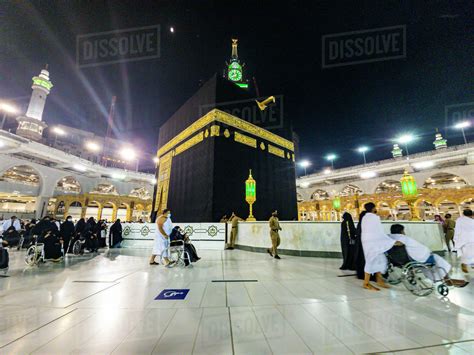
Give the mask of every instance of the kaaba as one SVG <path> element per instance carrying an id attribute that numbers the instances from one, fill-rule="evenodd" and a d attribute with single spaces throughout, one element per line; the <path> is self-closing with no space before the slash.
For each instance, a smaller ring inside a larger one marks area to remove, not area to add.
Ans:
<path id="1" fill-rule="evenodd" d="M 157 180 L 154 196 L 154 212 L 159 213 L 165 208 L 171 209 L 174 222 L 218 222 L 224 214 L 228 216 L 233 212 L 245 219 L 249 214 L 249 206 L 245 199 L 245 182 L 251 170 L 256 183 L 256 201 L 253 207 L 253 214 L 257 220 L 268 220 L 272 211 L 278 210 L 280 219 L 285 220 L 293 220 L 297 218 L 297 211 L 294 144 L 291 139 L 292 135 L 291 126 L 284 119 L 282 110 L 278 111 L 278 122 L 269 122 L 250 93 L 231 82 L 216 75 L 207 82 L 188 100 L 160 127 L 157 156 L 159 160 L 156 176 Z M 237 115 L 240 111 L 244 117 L 246 112 L 258 112 L 261 117 L 253 123 Z M 278 102 L 274 102 L 275 107 L 280 107 Z M 269 130 L 262 127 L 272 125 Z"/>

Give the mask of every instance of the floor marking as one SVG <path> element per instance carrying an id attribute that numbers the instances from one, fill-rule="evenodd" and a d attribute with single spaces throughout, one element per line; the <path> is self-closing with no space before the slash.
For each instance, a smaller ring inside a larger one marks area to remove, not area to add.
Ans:
<path id="1" fill-rule="evenodd" d="M 73 312 L 77 310 L 77 308 L 74 309 L 50 321 L 34 329 L 15 339 L 1 346 L 0 349 L 4 348 L 13 343 L 21 339 L 30 334 L 35 332 L 44 327 L 50 324 L 63 317 L 68 315 Z"/>
<path id="2" fill-rule="evenodd" d="M 347 274 L 343 275 L 337 275 L 337 277 L 344 277 L 357 276 L 357 274 Z"/>
<path id="3" fill-rule="evenodd" d="M 230 337 L 232 349 L 232 354 L 235 354 L 234 343 L 233 335 L 232 324 L 231 316 L 230 307 L 227 307 L 229 319 Z"/>
<path id="4" fill-rule="evenodd" d="M 407 351 L 414 350 L 419 350 L 436 347 L 442 347 L 448 345 L 455 345 L 461 343 L 465 343 L 474 342 L 474 339 L 470 339 L 466 340 L 463 340 L 439 344 L 424 346 L 409 348 L 393 350 L 383 351 L 376 352 L 379 354 L 390 353 Z"/>
<path id="5" fill-rule="evenodd" d="M 231 282 L 258 282 L 258 280 L 213 280 L 210 282 L 217 283 L 222 282 L 226 283 Z"/>
<path id="6" fill-rule="evenodd" d="M 75 281 L 71 281 L 74 283 L 115 283 L 115 281 L 108 281 L 92 280 L 77 280 Z"/>

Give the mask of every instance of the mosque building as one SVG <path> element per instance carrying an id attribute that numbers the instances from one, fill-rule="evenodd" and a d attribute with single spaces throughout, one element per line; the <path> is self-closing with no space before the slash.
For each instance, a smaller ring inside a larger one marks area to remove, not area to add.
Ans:
<path id="1" fill-rule="evenodd" d="M 329 169 L 297 179 L 299 219 L 305 221 L 339 221 L 343 212 L 350 212 L 356 220 L 365 203 L 374 202 L 382 218 L 389 220 L 433 220 L 435 215 L 445 216 L 448 212 L 455 218 L 459 217 L 465 208 L 474 208 L 474 143 L 447 147 L 447 141 L 440 133 L 435 133 L 434 150 L 415 154 L 403 155 L 403 149 L 395 144 L 392 151 L 392 158 L 371 163 L 338 169 Z M 401 180 L 405 172 L 413 179 L 413 185 L 416 189 L 414 196 L 406 196 L 402 188 Z"/>
<path id="2" fill-rule="evenodd" d="M 53 87 L 47 66 L 39 75 L 33 77 L 32 93 L 26 113 L 16 118 L 17 126 L 12 130 L 0 130 L 0 218 L 7 218 L 13 214 L 21 218 L 38 218 L 48 214 L 60 217 L 70 214 L 76 219 L 83 217 L 130 220 L 147 219 L 151 210 L 151 197 L 155 181 L 154 174 L 138 172 L 138 161 L 129 162 L 116 156 L 118 150 L 124 143 L 110 137 L 104 138 L 87 131 L 63 125 L 48 126 L 43 117 L 46 100 Z"/>

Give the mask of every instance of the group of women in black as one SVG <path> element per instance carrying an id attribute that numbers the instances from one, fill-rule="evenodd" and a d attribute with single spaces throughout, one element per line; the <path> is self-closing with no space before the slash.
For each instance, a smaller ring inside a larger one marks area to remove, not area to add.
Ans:
<path id="1" fill-rule="evenodd" d="M 45 258 L 54 260 L 63 257 L 63 252 L 68 253 L 72 252 L 72 247 L 77 240 L 83 241 L 81 249 L 81 254 L 85 249 L 91 252 L 98 252 L 98 249 L 106 246 L 106 235 L 107 227 L 105 219 L 97 222 L 91 217 L 86 222 L 83 217 L 74 225 L 70 215 L 61 225 L 49 216 L 46 216 L 37 223 L 30 223 L 25 230 L 29 236 L 38 236 L 38 242 L 44 244 Z M 119 218 L 110 228 L 110 236 L 109 247 L 119 247 L 122 240 L 122 229 Z"/>
<path id="2" fill-rule="evenodd" d="M 70 252 L 75 241 L 79 239 L 83 241 L 83 249 L 86 249 L 91 252 L 98 252 L 98 249 L 106 247 L 106 239 L 107 225 L 105 220 L 99 220 L 97 223 L 92 216 L 86 221 L 82 217 L 76 224 L 72 233 L 72 225 L 65 226 L 65 230 L 62 234 L 63 240 L 69 239 L 73 240 L 67 244 L 69 244 L 68 252 Z M 122 229 L 120 219 L 117 219 L 110 229 L 109 241 L 109 245 L 111 248 L 115 247 L 119 247 L 122 240 Z"/>
<path id="3" fill-rule="evenodd" d="M 341 232 L 341 246 L 343 259 L 343 263 L 340 268 L 342 270 L 356 270 L 358 279 L 364 279 L 364 271 L 365 261 L 361 238 L 361 222 L 366 212 L 364 211 L 360 214 L 357 228 L 355 225 L 352 217 L 350 213 L 346 212 L 342 215 Z"/>

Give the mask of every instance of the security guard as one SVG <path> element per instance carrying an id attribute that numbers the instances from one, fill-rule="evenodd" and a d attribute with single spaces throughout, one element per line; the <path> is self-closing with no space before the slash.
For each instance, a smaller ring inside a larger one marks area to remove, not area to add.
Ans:
<path id="1" fill-rule="evenodd" d="M 275 210 L 272 214 L 271 218 L 269 219 L 270 233 L 272 244 L 272 245 L 271 249 L 267 249 L 267 251 L 270 255 L 276 259 L 281 259 L 278 255 L 277 248 L 280 244 L 280 238 L 279 233 L 282 229 L 280 226 L 278 218 L 278 212 Z"/>
<path id="2" fill-rule="evenodd" d="M 233 212 L 230 218 L 229 217 L 229 222 L 231 222 L 231 233 L 230 242 L 227 247 L 228 250 L 233 250 L 235 246 L 235 243 L 238 229 L 238 221 L 243 221 L 243 219 L 239 217 Z"/>

